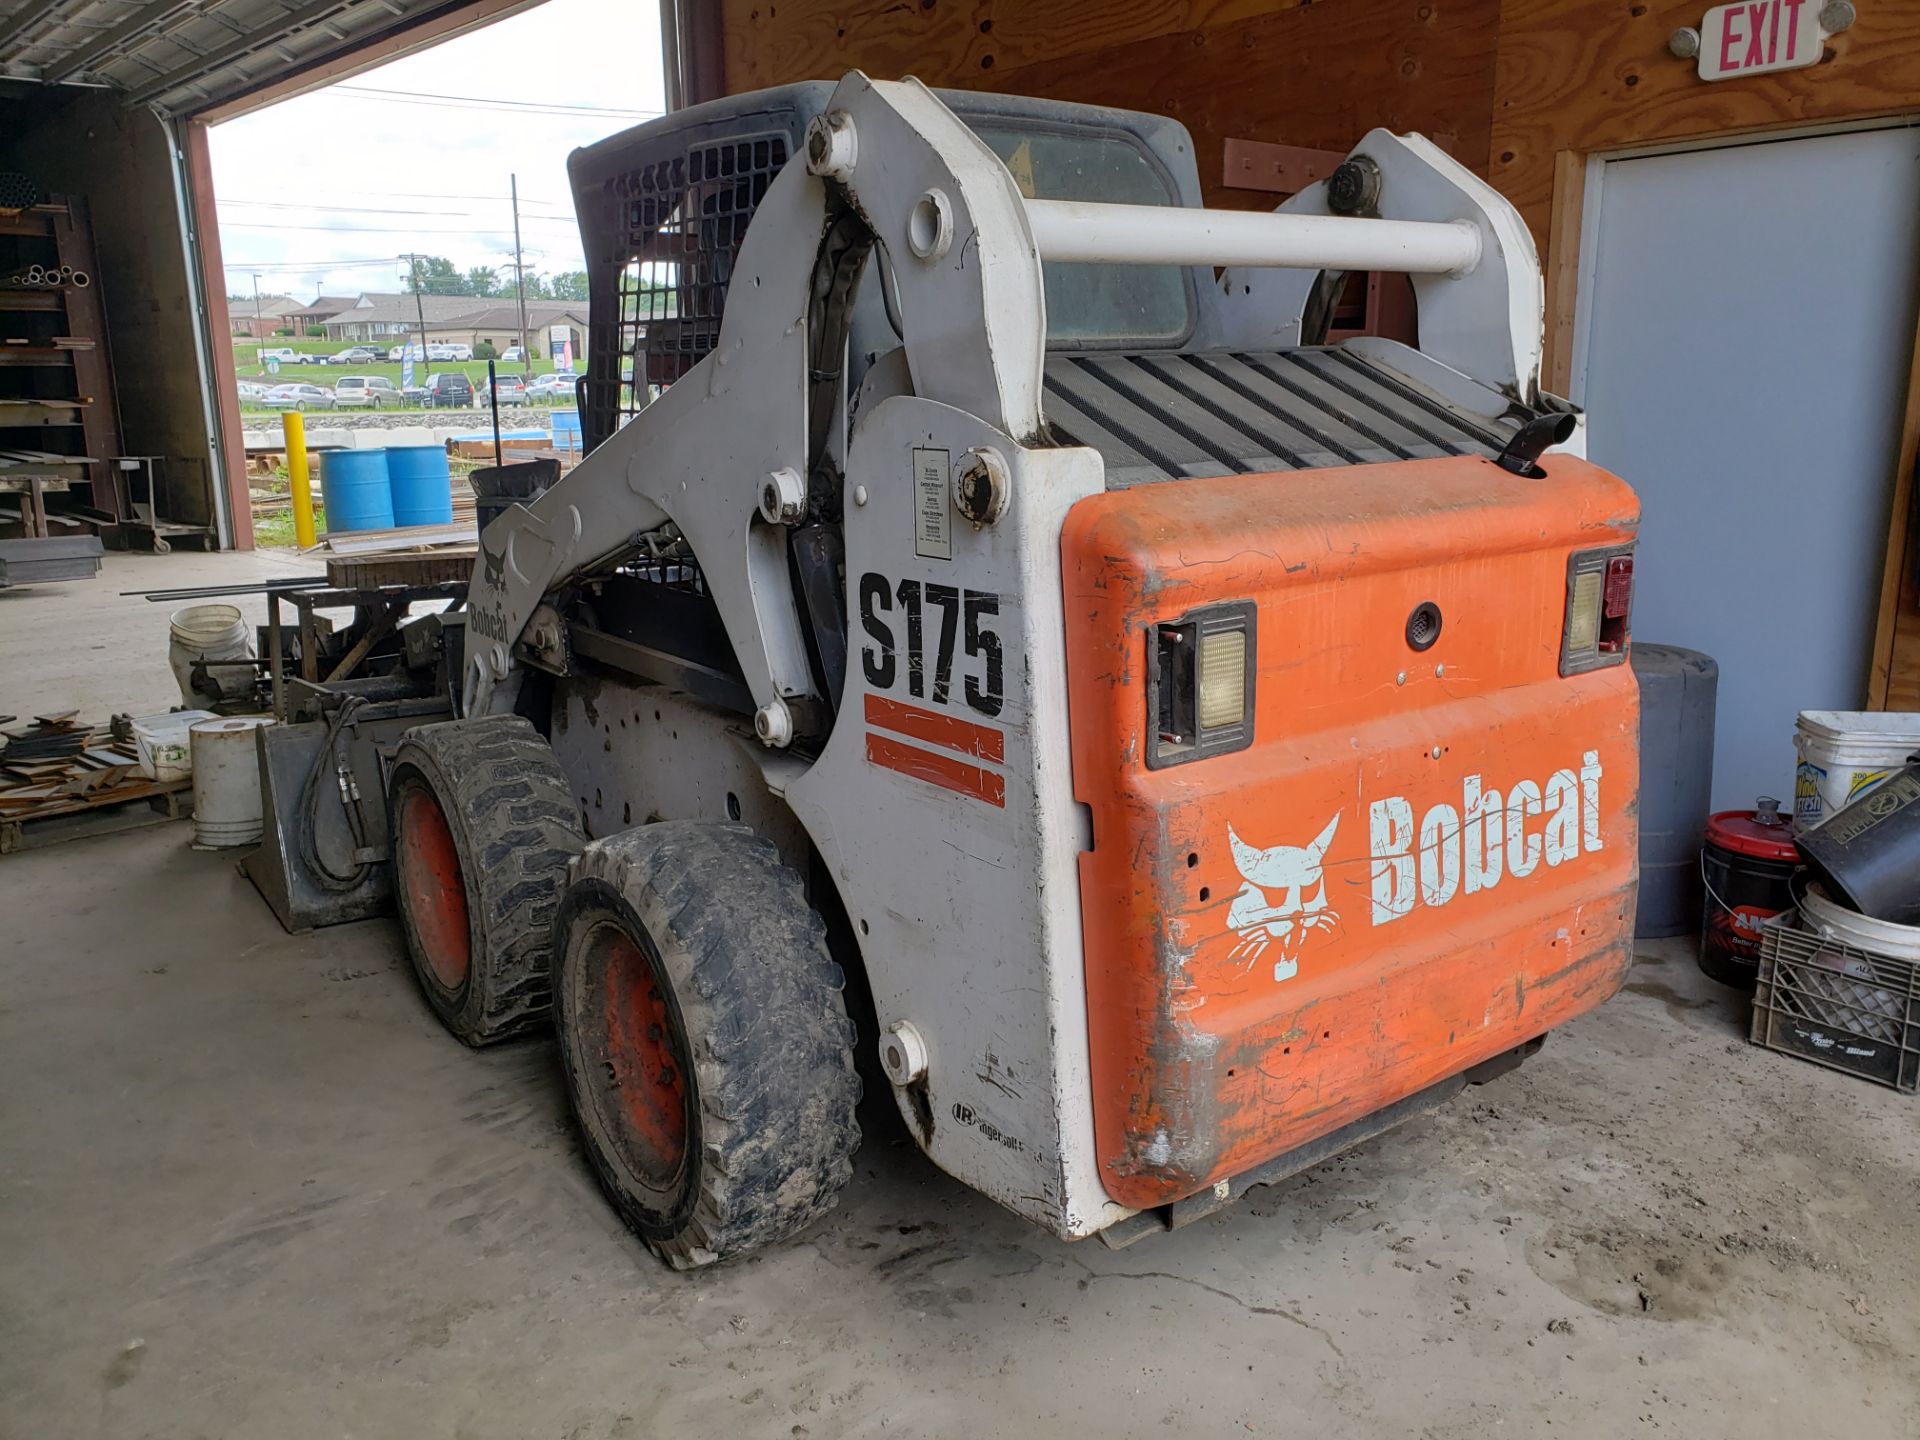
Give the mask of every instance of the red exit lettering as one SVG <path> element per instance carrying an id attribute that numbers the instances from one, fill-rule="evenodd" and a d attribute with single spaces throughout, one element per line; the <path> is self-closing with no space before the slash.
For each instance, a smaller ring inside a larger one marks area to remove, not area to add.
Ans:
<path id="1" fill-rule="evenodd" d="M 1715 79 L 1813 64 L 1820 58 L 1820 33 L 1812 0 L 1741 0 L 1709 10 L 1703 24 L 1700 72 L 1703 78 Z"/>

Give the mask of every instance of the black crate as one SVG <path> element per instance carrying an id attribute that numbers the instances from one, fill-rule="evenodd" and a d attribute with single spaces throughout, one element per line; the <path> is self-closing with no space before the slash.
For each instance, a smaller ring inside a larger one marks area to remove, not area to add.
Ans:
<path id="1" fill-rule="evenodd" d="M 1920 964 L 1862 949 L 1787 925 L 1769 925 L 1763 931 L 1750 1037 L 1753 1042 L 1911 1094 L 1920 1088 Z"/>

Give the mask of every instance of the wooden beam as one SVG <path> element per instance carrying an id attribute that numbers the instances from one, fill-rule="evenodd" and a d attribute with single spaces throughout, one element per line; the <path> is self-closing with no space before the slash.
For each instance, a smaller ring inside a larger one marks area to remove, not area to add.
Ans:
<path id="1" fill-rule="evenodd" d="M 1321 149 L 1256 141 L 1230 137 L 1224 141 L 1221 184 L 1226 187 L 1292 196 L 1331 174 L 1346 157 L 1346 151 L 1339 149 Z"/>
<path id="2" fill-rule="evenodd" d="M 1876 709 L 1920 709 L 1920 597 L 1915 573 L 1920 557 L 1916 552 L 1915 470 L 1920 461 L 1920 324 L 1917 320 L 1914 346 L 1911 358 L 1900 449 L 1894 485 L 1890 529 L 1869 679 L 1869 707 Z"/>
<path id="3" fill-rule="evenodd" d="M 1544 373 L 1545 386 L 1552 394 L 1569 398 L 1571 389 L 1581 237 L 1587 164 L 1585 155 L 1568 149 L 1555 157 L 1554 188 L 1547 249 L 1543 257 L 1546 305 Z"/>

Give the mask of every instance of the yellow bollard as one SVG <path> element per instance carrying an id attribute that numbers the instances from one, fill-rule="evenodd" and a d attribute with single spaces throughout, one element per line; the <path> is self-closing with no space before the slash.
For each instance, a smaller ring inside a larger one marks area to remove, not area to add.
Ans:
<path id="1" fill-rule="evenodd" d="M 312 547 L 316 542 L 308 458 L 304 430 L 304 415 L 295 410 L 282 413 L 282 419 L 291 486 L 293 520 L 297 545 L 303 549 Z"/>

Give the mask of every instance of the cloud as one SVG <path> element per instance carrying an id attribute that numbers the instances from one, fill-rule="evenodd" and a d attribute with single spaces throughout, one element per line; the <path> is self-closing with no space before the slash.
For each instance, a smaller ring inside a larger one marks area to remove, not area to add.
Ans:
<path id="1" fill-rule="evenodd" d="M 519 176 L 523 249 L 530 268 L 551 272 L 584 268 L 565 167 L 569 152 L 641 122 L 633 113 L 664 109 L 657 7 L 628 0 L 548 0 L 541 5 L 422 52 L 214 128 L 210 140 L 228 288 L 245 292 L 257 270 L 261 291 L 301 295 L 399 288 L 404 251 L 444 255 L 463 269 L 512 261 L 510 176 Z"/>

